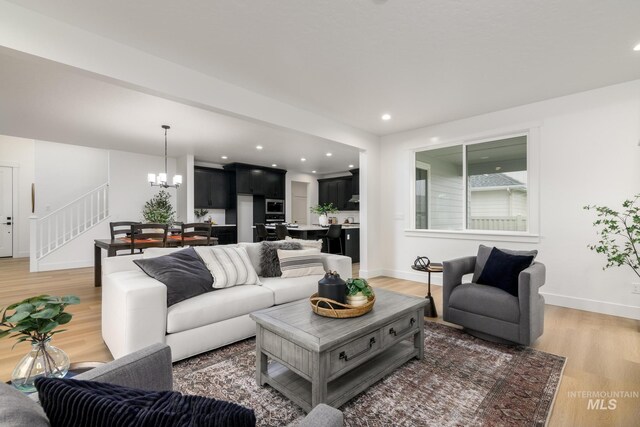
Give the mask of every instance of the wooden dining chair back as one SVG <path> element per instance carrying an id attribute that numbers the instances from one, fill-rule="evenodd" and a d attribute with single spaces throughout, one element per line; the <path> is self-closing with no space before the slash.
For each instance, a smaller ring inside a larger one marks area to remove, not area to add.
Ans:
<path id="1" fill-rule="evenodd" d="M 277 238 L 277 240 L 285 240 L 288 235 L 289 237 L 289 234 L 287 226 L 283 224 L 277 224 L 275 229 L 275 233 Z"/>
<path id="2" fill-rule="evenodd" d="M 168 226 L 167 224 L 149 223 L 143 224 L 134 224 L 130 226 L 131 238 L 131 254 L 133 254 L 136 249 L 154 247 L 165 247 L 167 238 Z"/>
<path id="3" fill-rule="evenodd" d="M 256 223 L 255 228 L 256 226 L 256 234 L 259 242 L 260 241 L 264 241 L 275 240 L 276 238 L 275 234 L 271 233 L 268 232 L 264 223 Z"/>
<path id="4" fill-rule="evenodd" d="M 209 246 L 211 241 L 212 227 L 212 223 L 187 223 L 181 225 L 181 246 L 189 245 L 189 238 L 194 238 L 201 237 L 206 238 L 206 245 Z M 185 242 L 185 237 L 187 239 Z"/>
<path id="5" fill-rule="evenodd" d="M 111 239 L 113 240 L 119 237 L 126 237 L 131 231 L 131 225 L 140 224 L 140 222 L 130 221 L 122 221 L 118 222 L 109 222 Z"/>

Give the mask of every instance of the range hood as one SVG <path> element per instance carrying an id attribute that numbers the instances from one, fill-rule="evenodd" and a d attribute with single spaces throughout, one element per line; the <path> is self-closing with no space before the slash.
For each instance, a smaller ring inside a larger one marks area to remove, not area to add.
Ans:
<path id="1" fill-rule="evenodd" d="M 352 196 L 349 200 L 348 202 L 355 203 L 359 203 L 359 195 L 352 195 Z"/>

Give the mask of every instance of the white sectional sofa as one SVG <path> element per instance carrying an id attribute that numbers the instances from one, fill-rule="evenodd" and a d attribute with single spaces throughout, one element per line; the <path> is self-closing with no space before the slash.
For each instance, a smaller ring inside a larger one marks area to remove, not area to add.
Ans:
<path id="1" fill-rule="evenodd" d="M 164 343 L 170 346 L 173 362 L 247 338 L 255 335 L 255 324 L 249 317 L 250 312 L 306 298 L 317 291 L 317 283 L 323 276 L 317 275 L 294 278 L 259 278 L 263 286 L 243 285 L 220 289 L 180 302 L 168 308 L 166 286 L 143 272 L 132 260 L 140 258 L 167 254 L 177 249 L 165 248 L 129 256 L 112 257 L 104 260 L 102 272 L 102 336 L 115 359 L 156 343 Z M 322 254 L 325 270 L 337 271 L 344 279 L 351 277 L 351 258 L 337 255 Z M 240 243 L 247 251 L 254 267 L 260 277 L 260 243 Z"/>

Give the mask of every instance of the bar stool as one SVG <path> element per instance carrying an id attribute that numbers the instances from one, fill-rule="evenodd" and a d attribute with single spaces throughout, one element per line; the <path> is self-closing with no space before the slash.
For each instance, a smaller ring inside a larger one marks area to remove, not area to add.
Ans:
<path id="1" fill-rule="evenodd" d="M 272 233 L 269 233 L 267 229 L 266 228 L 265 224 L 261 223 L 256 223 L 255 228 L 256 226 L 256 234 L 259 242 L 260 241 L 269 241 L 276 240 L 276 235 Z"/>
<path id="2" fill-rule="evenodd" d="M 323 236 L 323 240 L 326 239 L 326 247 L 327 253 L 332 253 L 330 249 L 332 248 L 330 244 L 332 240 L 338 240 L 340 249 L 337 255 L 343 255 L 343 250 L 341 237 L 342 225 L 340 224 L 331 224 L 325 236 Z"/>
<path id="3" fill-rule="evenodd" d="M 289 234 L 287 226 L 283 224 L 277 224 L 275 230 L 275 234 L 277 238 L 277 240 L 285 240 L 288 235 L 289 237 Z"/>

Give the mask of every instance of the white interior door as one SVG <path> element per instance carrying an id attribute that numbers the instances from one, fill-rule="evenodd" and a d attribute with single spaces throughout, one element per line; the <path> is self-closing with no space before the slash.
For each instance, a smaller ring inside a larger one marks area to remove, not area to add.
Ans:
<path id="1" fill-rule="evenodd" d="M 308 183 L 292 181 L 291 184 L 291 190 L 292 198 L 291 202 L 292 212 L 292 222 L 300 224 L 307 224 L 308 222 L 309 211 L 308 206 L 307 191 Z"/>
<path id="2" fill-rule="evenodd" d="M 0 167 L 0 257 L 13 257 L 13 183 L 12 168 L 8 167 Z"/>

